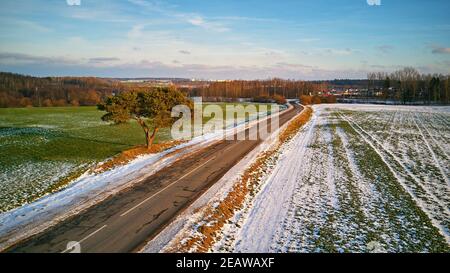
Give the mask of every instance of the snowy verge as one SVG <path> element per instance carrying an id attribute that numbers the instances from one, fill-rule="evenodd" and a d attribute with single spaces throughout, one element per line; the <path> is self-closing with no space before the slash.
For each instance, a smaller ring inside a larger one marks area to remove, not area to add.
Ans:
<path id="1" fill-rule="evenodd" d="M 270 161 L 268 171 L 259 178 L 261 182 L 258 187 L 256 195 L 247 201 L 247 204 L 237 213 L 235 218 L 229 224 L 225 225 L 222 234 L 222 239 L 215 244 L 212 251 L 217 252 L 223 252 L 266 253 L 271 252 L 270 244 L 279 227 L 279 222 L 286 218 L 290 205 L 289 203 L 290 197 L 295 190 L 296 180 L 300 173 L 305 172 L 305 170 L 298 167 L 302 162 L 318 119 L 318 114 L 317 109 L 314 109 L 311 119 L 290 139 L 282 144 L 280 148 Z"/>
<path id="2" fill-rule="evenodd" d="M 241 123 L 234 127 L 230 127 L 223 131 L 209 133 L 195 138 L 188 142 L 178 145 L 160 153 L 140 156 L 127 164 L 98 174 L 85 173 L 61 191 L 43 197 L 31 203 L 4 213 L 0 214 L 0 251 L 4 250 L 18 242 L 45 230 L 68 218 L 81 212 L 115 194 L 142 181 L 162 169 L 172 164 L 176 161 L 194 152 L 212 145 L 226 136 L 235 134 L 259 123 L 269 118 L 269 115 L 259 119 Z M 292 109 L 291 104 L 286 110 Z M 282 111 L 273 115 L 278 116 Z"/>

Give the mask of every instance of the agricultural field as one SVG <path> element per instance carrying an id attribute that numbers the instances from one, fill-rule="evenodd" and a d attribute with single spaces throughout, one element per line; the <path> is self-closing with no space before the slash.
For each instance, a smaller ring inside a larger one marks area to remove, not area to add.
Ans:
<path id="1" fill-rule="evenodd" d="M 102 113 L 94 107 L 54 107 L 52 108 L 16 108 L 0 109 L 0 213 L 4 212 L 33 201 L 42 196 L 60 189 L 69 183 L 71 179 L 77 177 L 96 164 L 125 150 L 146 143 L 141 127 L 133 120 L 126 124 L 112 125 L 101 120 Z M 170 128 L 164 128 L 157 133 L 156 143 L 171 140 Z M 218 104 L 224 109 L 227 104 Z M 209 121 L 205 117 L 204 122 Z"/>
<path id="2" fill-rule="evenodd" d="M 450 108 L 350 105 L 322 105 L 314 107 L 315 113 L 311 121 L 294 139 L 287 143 L 267 179 L 249 207 L 237 215 L 233 221 L 224 228 L 221 239 L 213 248 L 218 251 L 259 252 L 368 252 L 372 251 L 389 252 L 450 252 L 450 162 L 448 152 L 450 148 Z"/>

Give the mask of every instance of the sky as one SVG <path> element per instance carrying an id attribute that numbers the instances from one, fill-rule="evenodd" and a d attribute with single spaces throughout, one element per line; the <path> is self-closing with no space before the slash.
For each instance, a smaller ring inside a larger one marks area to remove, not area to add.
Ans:
<path id="1" fill-rule="evenodd" d="M 0 70 L 37 76 L 157 77 L 181 77 L 203 79 L 264 79 L 275 77 L 290 79 L 312 80 L 342 78 L 366 78 L 368 72 L 391 71 L 407 66 L 412 66 L 424 73 L 450 73 L 450 1 L 442 0 L 218 0 L 0 0 Z"/>

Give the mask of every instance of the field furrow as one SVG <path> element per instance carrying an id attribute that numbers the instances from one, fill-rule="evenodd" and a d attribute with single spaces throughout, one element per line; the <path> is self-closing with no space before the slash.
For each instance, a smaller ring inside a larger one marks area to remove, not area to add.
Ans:
<path id="1" fill-rule="evenodd" d="M 292 153 L 285 154 L 283 162 L 296 162 L 288 167 L 296 169 L 294 177 L 286 177 L 287 172 L 274 172 L 270 178 L 271 187 L 266 189 L 257 196 L 258 203 L 251 209 L 248 219 L 242 220 L 242 229 L 246 233 L 234 232 L 239 243 L 229 249 L 234 251 L 309 252 L 361 252 L 376 251 L 399 252 L 450 252 L 449 242 L 450 196 L 447 183 L 448 175 L 447 171 L 448 159 L 437 152 L 440 148 L 434 143 L 441 138 L 431 138 L 430 128 L 424 120 L 430 121 L 428 113 L 415 113 L 404 109 L 392 111 L 376 110 L 365 111 L 361 106 L 356 111 L 351 107 L 317 106 L 311 134 L 299 133 L 292 141 L 310 144 L 298 154 Z M 268 213 L 263 201 L 270 196 L 272 203 L 270 211 L 279 209 L 272 207 L 279 203 L 288 208 L 284 218 L 260 223 L 258 215 Z M 279 196 L 276 184 L 295 183 L 288 200 L 285 192 L 282 200 L 275 200 Z M 263 232 L 265 241 L 255 248 L 241 247 L 259 241 Z M 261 226 L 258 233 L 249 232 L 255 224 Z M 262 225 L 279 226 L 262 232 Z"/>

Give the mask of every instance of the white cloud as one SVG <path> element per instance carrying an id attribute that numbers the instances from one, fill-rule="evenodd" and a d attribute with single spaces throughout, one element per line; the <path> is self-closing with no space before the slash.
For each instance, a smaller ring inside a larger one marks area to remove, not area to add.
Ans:
<path id="1" fill-rule="evenodd" d="M 205 22 L 202 17 L 197 16 L 196 17 L 189 19 L 187 19 L 188 22 L 193 25 L 197 26 L 201 26 L 205 24 Z"/>
<path id="2" fill-rule="evenodd" d="M 132 0 L 127 0 L 131 3 L 139 6 L 147 10 L 152 12 L 156 12 L 169 17 L 177 19 L 197 27 L 200 27 L 207 30 L 218 32 L 225 32 L 230 30 L 221 23 L 217 21 L 207 20 L 199 14 L 195 13 L 187 13 L 176 11 L 174 7 L 163 3 L 158 1 Z"/>
<path id="3" fill-rule="evenodd" d="M 218 20 L 233 21 L 240 21 L 259 22 L 267 22 L 271 23 L 278 22 L 283 22 L 280 19 L 268 18 L 250 17 L 240 16 L 219 16 L 213 18 Z"/>
<path id="4" fill-rule="evenodd" d="M 143 30 L 145 26 L 146 25 L 140 24 L 136 25 L 134 25 L 131 30 L 127 33 L 128 38 L 132 39 L 136 39 L 142 37 L 143 35 Z"/>
<path id="5" fill-rule="evenodd" d="M 230 30 L 226 27 L 222 24 L 217 22 L 213 22 L 205 20 L 204 18 L 198 15 L 192 14 L 177 14 L 176 17 L 177 17 L 184 20 L 194 26 L 200 27 L 209 30 L 217 32 L 225 32 Z"/>

